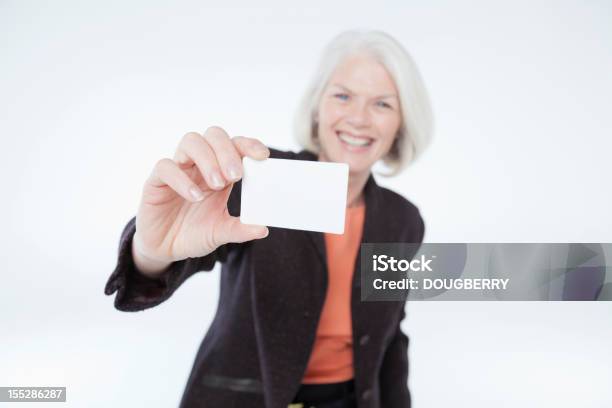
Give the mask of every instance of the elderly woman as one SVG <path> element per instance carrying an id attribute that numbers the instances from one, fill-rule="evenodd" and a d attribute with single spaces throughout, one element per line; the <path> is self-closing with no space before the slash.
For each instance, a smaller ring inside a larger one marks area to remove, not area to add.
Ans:
<path id="1" fill-rule="evenodd" d="M 168 299 L 183 282 L 198 271 L 211 271 L 217 262 L 222 263 L 219 305 L 216 315 L 200 347 L 180 407 L 329 407 L 409 407 L 407 337 L 399 327 L 404 315 L 404 302 L 361 302 L 358 254 L 360 242 L 423 242 L 424 224 L 418 209 L 402 196 L 378 185 L 372 175 L 372 166 L 382 160 L 390 173 L 397 173 L 421 154 L 431 138 L 432 122 L 428 97 L 415 64 L 401 45 L 385 33 L 352 31 L 337 36 L 326 49 L 311 87 L 307 91 L 296 116 L 296 136 L 305 149 L 297 153 L 269 149 L 257 139 L 229 136 L 221 127 L 211 127 L 202 134 L 188 133 L 181 140 L 172 159 L 159 160 L 144 186 L 138 213 L 126 226 L 121 238 L 117 265 L 106 286 L 106 294 L 117 292 L 115 305 L 118 310 L 135 311 L 152 307 Z M 345 232 L 340 235 L 241 224 L 238 218 L 242 169 L 241 158 L 247 156 L 257 160 L 277 158 L 348 163 L 349 176 Z"/>

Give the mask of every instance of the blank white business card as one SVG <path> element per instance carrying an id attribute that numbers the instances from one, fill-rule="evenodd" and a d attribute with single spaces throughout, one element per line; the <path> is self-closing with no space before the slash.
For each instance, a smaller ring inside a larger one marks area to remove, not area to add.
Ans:
<path id="1" fill-rule="evenodd" d="M 337 163 L 280 159 L 268 159 L 260 161 L 244 157 L 243 164 L 240 219 L 242 223 L 303 230 L 343 234 L 344 230 L 349 168 L 346 163 Z"/>

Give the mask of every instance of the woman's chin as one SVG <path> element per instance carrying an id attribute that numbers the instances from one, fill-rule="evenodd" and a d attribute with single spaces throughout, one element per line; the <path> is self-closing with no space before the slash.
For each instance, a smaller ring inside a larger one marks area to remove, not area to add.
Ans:
<path id="1" fill-rule="evenodd" d="M 355 157 L 355 155 L 343 153 L 338 154 L 333 154 L 329 156 L 329 161 L 340 163 L 345 163 L 349 165 L 350 173 L 360 173 L 366 171 L 368 171 L 371 166 L 370 161 L 366 160 L 362 157 Z"/>
<path id="2" fill-rule="evenodd" d="M 358 174 L 369 173 L 372 166 L 371 162 L 362 158 L 358 158 L 350 155 L 342 155 L 337 162 L 345 163 L 349 165 L 349 171 L 351 175 Z"/>

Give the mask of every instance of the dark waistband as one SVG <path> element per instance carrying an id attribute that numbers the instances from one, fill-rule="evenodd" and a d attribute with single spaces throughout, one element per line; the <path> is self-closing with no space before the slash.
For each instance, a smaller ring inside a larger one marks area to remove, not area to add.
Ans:
<path id="1" fill-rule="evenodd" d="M 354 380 L 352 379 L 342 382 L 318 384 L 301 384 L 301 385 L 294 399 L 294 402 L 303 402 L 318 403 L 331 401 L 343 398 L 351 394 L 354 390 Z"/>

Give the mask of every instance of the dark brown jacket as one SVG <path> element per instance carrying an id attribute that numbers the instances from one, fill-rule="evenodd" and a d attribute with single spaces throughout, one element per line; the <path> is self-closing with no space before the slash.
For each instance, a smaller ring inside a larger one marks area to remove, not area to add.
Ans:
<path id="1" fill-rule="evenodd" d="M 126 226 L 121 238 L 117 265 L 105 286 L 105 294 L 110 295 L 116 292 L 115 307 L 123 311 L 137 311 L 152 307 L 168 299 L 185 280 L 198 271 L 210 271 L 217 261 L 222 263 L 219 303 L 215 317 L 198 351 L 181 403 L 182 408 L 209 407 L 286 408 L 299 388 L 315 338 L 318 321 L 325 297 L 327 284 L 326 256 L 323 234 L 271 227 L 267 238 L 242 244 L 226 244 L 207 256 L 175 262 L 159 280 L 146 278 L 134 269 L 130 248 L 136 222 L 133 218 Z M 407 355 L 408 337 L 400 330 L 400 323 L 404 317 L 404 302 L 360 302 L 360 264 L 356 259 L 352 288 L 351 312 L 352 316 L 355 388 L 359 408 L 409 408 L 411 404 L 407 385 L 408 363 Z M 376 184 L 371 175 L 365 187 L 366 214 L 361 242 L 423 242 L 424 224 L 417 208 L 401 196 Z M 316 155 L 307 151 L 297 153 L 272 150 L 271 157 L 304 160 L 317 160 Z M 231 215 L 238 215 L 240 206 L 240 183 L 236 183 L 230 196 L 228 207 Z M 287 197 L 287 205 L 300 197 Z"/>

